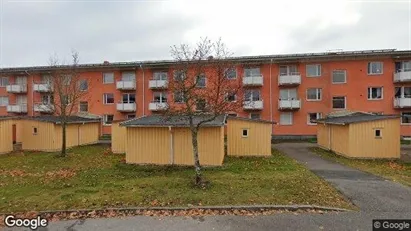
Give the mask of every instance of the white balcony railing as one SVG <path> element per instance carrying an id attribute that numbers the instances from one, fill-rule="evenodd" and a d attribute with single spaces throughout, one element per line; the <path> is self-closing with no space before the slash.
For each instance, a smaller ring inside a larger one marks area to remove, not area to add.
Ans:
<path id="1" fill-rule="evenodd" d="M 411 98 L 394 98 L 394 108 L 410 108 L 411 106 Z"/>
<path id="2" fill-rule="evenodd" d="M 411 81 L 411 71 L 398 71 L 400 72 L 394 73 L 394 82 L 407 82 Z"/>
<path id="3" fill-rule="evenodd" d="M 300 109 L 301 105 L 301 101 L 298 99 L 292 99 L 286 100 L 288 99 L 281 99 L 283 100 L 279 100 L 278 104 L 278 108 L 281 110 L 289 110 Z"/>
<path id="4" fill-rule="evenodd" d="M 52 84 L 50 83 L 35 83 L 33 86 L 33 90 L 39 92 L 52 92 L 53 90 Z"/>
<path id="5" fill-rule="evenodd" d="M 279 76 L 278 85 L 297 85 L 301 83 L 301 77 L 300 73 L 291 73 L 288 75 L 281 75 Z"/>
<path id="6" fill-rule="evenodd" d="M 150 89 L 163 88 L 167 88 L 168 86 L 168 81 L 166 80 L 150 80 L 149 83 L 149 87 Z"/>
<path id="7" fill-rule="evenodd" d="M 135 90 L 136 88 L 136 82 L 134 81 L 117 81 L 116 84 L 116 88 L 119 90 Z"/>
<path id="8" fill-rule="evenodd" d="M 50 104 L 38 103 L 36 104 L 34 104 L 34 111 L 37 112 L 46 113 L 50 113 L 54 112 L 54 105 Z"/>
<path id="9" fill-rule="evenodd" d="M 7 112 L 14 113 L 27 113 L 27 104 L 11 104 L 7 106 Z"/>
<path id="10" fill-rule="evenodd" d="M 149 104 L 149 110 L 154 111 L 159 111 L 166 110 L 168 108 L 168 104 L 165 102 L 152 102 L 150 103 Z"/>
<path id="11" fill-rule="evenodd" d="M 261 75 L 259 76 L 244 76 L 243 79 L 243 85 L 248 86 L 262 86 L 263 84 L 263 76 Z"/>
<path id="12" fill-rule="evenodd" d="M 26 93 L 27 91 L 27 84 L 11 84 L 6 86 L 6 91 L 10 93 Z"/>
<path id="13" fill-rule="evenodd" d="M 127 103 L 119 102 L 121 103 L 117 103 L 117 109 L 118 111 L 129 112 L 135 112 L 136 110 L 136 103 Z"/>
<path id="14" fill-rule="evenodd" d="M 254 101 L 244 101 L 243 104 L 243 109 L 246 110 L 262 110 L 263 108 L 263 101 L 261 100 L 256 100 Z"/>

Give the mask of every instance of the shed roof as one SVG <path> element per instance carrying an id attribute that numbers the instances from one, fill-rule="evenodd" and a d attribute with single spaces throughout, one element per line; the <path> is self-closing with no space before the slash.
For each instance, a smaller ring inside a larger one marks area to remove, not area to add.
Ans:
<path id="1" fill-rule="evenodd" d="M 263 123 L 271 124 L 275 124 L 277 122 L 266 120 L 258 119 L 254 119 L 243 117 L 232 116 L 228 116 L 227 119 L 238 120 L 248 121 L 252 122 Z"/>
<path id="2" fill-rule="evenodd" d="M 174 127 L 189 127 L 189 121 L 187 116 L 177 116 L 155 115 L 146 116 L 137 118 L 120 123 L 121 126 L 132 127 L 167 127 L 171 126 Z M 196 125 L 202 121 L 212 119 L 212 120 L 204 123 L 200 126 L 205 127 L 213 127 L 224 126 L 226 115 L 220 115 L 213 119 L 213 115 L 201 115 L 193 117 L 193 121 L 195 125 Z"/>
<path id="3" fill-rule="evenodd" d="M 100 122 L 100 119 L 94 118 L 88 118 L 77 116 L 68 116 L 67 118 L 67 122 L 68 124 L 87 123 L 91 123 Z M 61 124 L 61 120 L 59 116 L 36 116 L 32 117 L 21 117 L 19 118 L 33 120 L 44 122 L 48 122 L 57 124 Z"/>
<path id="4" fill-rule="evenodd" d="M 16 118 L 15 116 L 0 116 L 0 120 L 6 120 Z"/>
<path id="5" fill-rule="evenodd" d="M 357 112 L 355 112 L 350 114 L 341 116 L 336 116 L 328 117 L 321 119 L 315 121 L 318 123 L 329 124 L 344 125 L 354 123 L 366 122 L 371 121 L 382 120 L 389 119 L 398 118 L 401 116 L 395 115 L 377 115 L 369 113 Z"/>

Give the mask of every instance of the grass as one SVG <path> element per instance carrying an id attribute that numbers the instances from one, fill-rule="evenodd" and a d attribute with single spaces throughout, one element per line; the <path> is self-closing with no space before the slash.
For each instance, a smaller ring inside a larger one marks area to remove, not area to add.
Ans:
<path id="1" fill-rule="evenodd" d="M 48 210 L 115 207 L 140 206 L 177 206 L 198 205 L 233 205 L 256 204 L 311 204 L 349 208 L 353 208 L 336 190 L 293 160 L 274 150 L 271 157 L 263 158 L 240 158 L 226 157 L 224 166 L 204 169 L 204 177 L 212 183 L 207 189 L 202 189 L 192 186 L 193 176 L 193 169 L 189 167 L 165 166 L 143 166 L 124 164 L 124 155 L 111 154 L 107 146 L 96 145 L 73 148 L 70 152 L 69 156 L 64 158 L 57 158 L 55 153 L 39 153 L 30 152 L 0 156 L 0 212 L 18 212 Z"/>
<path id="2" fill-rule="evenodd" d="M 350 159 L 326 150 L 319 148 L 311 148 L 311 150 L 324 158 L 335 161 L 342 164 L 367 172 L 398 182 L 411 187 L 411 163 L 404 163 L 399 160 L 382 160 L 374 159 L 376 160 L 354 159 Z"/>

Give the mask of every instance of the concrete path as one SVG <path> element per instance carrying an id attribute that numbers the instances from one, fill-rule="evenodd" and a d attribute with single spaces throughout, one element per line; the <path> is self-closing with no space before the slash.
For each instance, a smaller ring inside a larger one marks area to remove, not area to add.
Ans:
<path id="1" fill-rule="evenodd" d="M 316 146 L 314 144 L 302 143 L 281 143 L 273 146 L 304 165 L 316 174 L 328 181 L 363 211 L 370 212 L 411 212 L 411 188 L 382 178 L 377 176 L 354 169 L 331 161 L 325 160 L 309 151 L 308 147 Z"/>

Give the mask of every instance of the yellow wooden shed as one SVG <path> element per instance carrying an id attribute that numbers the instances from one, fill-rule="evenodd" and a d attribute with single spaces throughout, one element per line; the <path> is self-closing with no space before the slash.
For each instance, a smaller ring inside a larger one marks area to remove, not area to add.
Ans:
<path id="1" fill-rule="evenodd" d="M 29 117 L 21 118 L 19 122 L 22 126 L 22 150 L 30 150 L 50 152 L 54 152 L 61 149 L 62 141 L 62 127 L 58 116 L 39 116 L 37 117 Z M 67 118 L 66 137 L 67 147 L 72 147 L 82 145 L 93 144 L 98 142 L 100 131 L 100 120 L 75 116 L 70 116 Z"/>
<path id="2" fill-rule="evenodd" d="M 238 117 L 233 117 L 229 116 L 227 119 L 227 155 L 232 156 L 267 156 L 271 155 L 271 142 L 272 126 L 273 122 L 264 120 L 253 119 Z"/>
<path id="3" fill-rule="evenodd" d="M 0 117 L 0 154 L 3 154 L 8 153 L 13 151 L 13 118 L 11 117 L 3 116 L 5 117 Z"/>
<path id="4" fill-rule="evenodd" d="M 175 116 L 169 117 L 159 115 L 152 115 L 130 120 L 120 124 L 126 128 L 126 139 L 125 150 L 127 163 L 144 164 L 171 165 L 194 165 L 191 134 L 187 118 Z M 214 119 L 201 125 L 198 136 L 198 143 L 200 164 L 204 166 L 218 166 L 222 165 L 224 157 L 224 135 L 225 115 L 221 115 Z M 198 121 L 204 120 L 207 115 L 194 117 L 194 124 L 198 124 Z"/>
<path id="5" fill-rule="evenodd" d="M 126 147 L 126 140 L 127 142 L 126 133 L 126 127 L 122 126 L 120 126 L 121 121 L 115 121 L 112 123 L 111 144 L 111 149 L 113 153 L 125 153 Z"/>
<path id="6" fill-rule="evenodd" d="M 392 159 L 400 157 L 400 117 L 396 115 L 378 115 L 360 112 L 356 112 L 342 116 L 333 116 L 317 120 L 317 142 L 320 147 L 350 158 L 387 158 Z"/>

